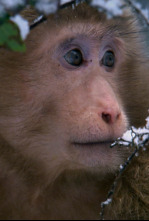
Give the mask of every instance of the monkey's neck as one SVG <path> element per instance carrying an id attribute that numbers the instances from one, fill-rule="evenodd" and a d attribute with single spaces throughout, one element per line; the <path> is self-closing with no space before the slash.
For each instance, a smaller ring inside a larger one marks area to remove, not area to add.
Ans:
<path id="1" fill-rule="evenodd" d="M 50 198 L 50 209 L 51 219 L 67 219 L 71 220 L 73 219 L 82 220 L 80 219 L 87 220 L 92 220 L 100 219 L 100 215 L 101 205 L 100 207 L 101 202 L 105 201 L 107 197 L 108 192 L 114 179 L 113 175 L 112 177 L 108 176 L 108 179 L 102 180 L 97 174 L 93 174 L 89 173 L 73 171 L 69 172 L 68 171 L 63 174 L 54 182 L 52 186 L 50 186 L 48 192 L 48 196 L 45 190 L 45 197 L 48 201 Z M 58 207 L 58 213 L 53 212 Z"/>

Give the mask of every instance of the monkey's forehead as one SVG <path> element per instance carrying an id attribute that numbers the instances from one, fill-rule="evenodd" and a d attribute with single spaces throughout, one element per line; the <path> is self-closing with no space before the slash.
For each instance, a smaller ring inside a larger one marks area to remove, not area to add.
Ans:
<path id="1" fill-rule="evenodd" d="M 138 39 L 139 35 L 138 36 L 139 29 L 133 16 L 129 14 L 119 17 L 111 19 L 108 19 L 106 15 L 102 12 L 100 12 L 95 8 L 92 7 L 87 4 L 83 3 L 84 4 L 80 4 L 73 9 L 70 7 L 63 9 L 59 10 L 54 14 L 49 15 L 44 22 L 38 25 L 36 35 L 37 37 L 37 33 L 41 34 L 48 32 L 49 37 L 50 31 L 54 31 L 56 36 L 58 34 L 65 36 L 66 34 L 68 39 L 71 38 L 72 34 L 78 36 L 79 34 L 83 36 L 83 34 L 90 37 L 100 40 L 104 37 L 108 38 L 115 37 L 119 37 L 127 41 L 128 39 L 128 33 L 129 35 L 129 39 Z M 39 14 L 31 7 L 26 9 L 21 14 L 32 24 L 39 18 Z M 71 36 L 69 38 L 69 33 Z M 127 39 L 126 38 L 127 35 Z"/>

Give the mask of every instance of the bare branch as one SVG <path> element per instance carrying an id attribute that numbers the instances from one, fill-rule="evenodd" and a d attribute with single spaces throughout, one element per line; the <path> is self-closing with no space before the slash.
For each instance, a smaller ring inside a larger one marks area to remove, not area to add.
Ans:
<path id="1" fill-rule="evenodd" d="M 132 9 L 136 14 L 138 16 L 143 20 L 146 26 L 149 26 L 149 21 L 145 16 L 142 11 L 142 10 L 137 7 L 136 7 L 135 3 L 131 0 L 125 0 L 125 1 Z"/>
<path id="2" fill-rule="evenodd" d="M 146 148 L 149 144 L 149 131 L 147 128 L 148 132 L 142 133 L 136 132 L 134 129 L 134 127 L 131 127 L 131 129 L 132 141 L 128 141 L 123 139 L 124 138 L 120 138 L 111 145 L 111 149 L 112 148 L 116 146 L 126 146 L 130 148 L 134 147 L 135 149 L 133 153 L 129 156 L 123 165 L 120 165 L 120 167 L 119 171 L 111 188 L 108 194 L 107 199 L 106 201 L 101 203 L 101 208 L 100 219 L 103 220 L 104 220 L 105 211 L 105 207 L 109 205 L 113 200 L 113 197 L 119 180 L 122 175 L 128 166 L 134 158 L 136 156 L 138 156 L 140 150 L 146 150 Z M 138 141 L 136 144 L 136 140 Z"/>

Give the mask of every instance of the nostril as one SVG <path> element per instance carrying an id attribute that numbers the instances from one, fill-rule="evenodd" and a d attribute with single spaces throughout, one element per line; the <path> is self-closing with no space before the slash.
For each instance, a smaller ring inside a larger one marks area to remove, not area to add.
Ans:
<path id="1" fill-rule="evenodd" d="M 103 121 L 107 123 L 107 124 L 111 124 L 116 122 L 120 117 L 120 113 L 119 112 L 111 111 L 112 112 L 109 111 L 107 112 L 103 112 L 101 118 L 102 116 Z"/>
<path id="2" fill-rule="evenodd" d="M 102 118 L 105 122 L 109 124 L 110 123 L 112 122 L 112 118 L 110 114 L 104 113 L 102 113 Z"/>

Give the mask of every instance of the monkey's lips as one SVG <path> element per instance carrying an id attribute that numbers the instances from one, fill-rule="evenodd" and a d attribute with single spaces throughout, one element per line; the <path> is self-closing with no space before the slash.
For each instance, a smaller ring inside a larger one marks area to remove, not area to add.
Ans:
<path id="1" fill-rule="evenodd" d="M 73 142 L 73 145 L 83 147 L 91 148 L 103 146 L 109 146 L 110 147 L 113 142 L 114 144 L 114 140 L 106 140 L 104 141 L 95 141 L 81 142 Z"/>

